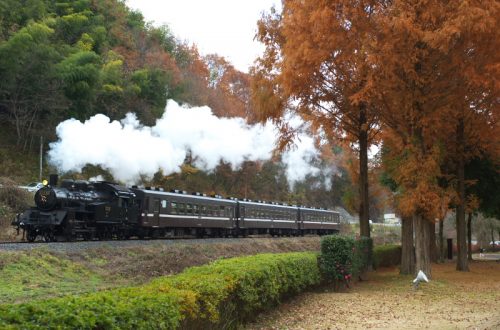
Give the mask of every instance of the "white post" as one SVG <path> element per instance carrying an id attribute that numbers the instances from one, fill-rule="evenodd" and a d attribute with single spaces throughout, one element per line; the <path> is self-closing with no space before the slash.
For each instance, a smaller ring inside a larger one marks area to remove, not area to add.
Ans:
<path id="1" fill-rule="evenodd" d="M 42 182 L 42 176 L 43 158 L 43 136 L 41 136 L 40 141 L 40 152 L 39 169 L 39 182 Z"/>

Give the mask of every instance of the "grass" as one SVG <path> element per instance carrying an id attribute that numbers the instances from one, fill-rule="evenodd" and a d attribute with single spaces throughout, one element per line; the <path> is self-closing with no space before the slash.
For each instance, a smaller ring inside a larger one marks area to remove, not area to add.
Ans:
<path id="1" fill-rule="evenodd" d="M 109 287 L 113 284 L 107 282 L 103 277 L 87 268 L 64 257 L 49 253 L 42 250 L 19 253 L 15 252 L 0 252 L 0 259 L 1 266 L 0 275 L 0 302 L 4 303 L 9 302 L 16 302 L 66 294 L 71 294 L 98 290 L 104 287 Z"/>
<path id="2" fill-rule="evenodd" d="M 55 253 L 43 248 L 27 251 L 6 252 L 0 250 L 0 303 L 22 302 L 34 299 L 44 299 L 49 297 L 88 292 L 124 286 L 139 285 L 161 276 L 179 273 L 188 267 L 206 264 L 213 260 L 268 252 L 272 253 L 302 251 L 317 251 L 319 247 L 319 237 L 306 237 L 298 239 L 247 239 L 232 243 L 196 244 L 154 244 L 116 248 L 109 245 L 77 252 Z"/>

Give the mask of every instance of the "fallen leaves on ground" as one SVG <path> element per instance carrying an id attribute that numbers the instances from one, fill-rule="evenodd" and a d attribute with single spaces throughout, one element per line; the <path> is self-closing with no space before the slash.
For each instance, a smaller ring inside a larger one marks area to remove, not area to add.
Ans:
<path id="1" fill-rule="evenodd" d="M 475 261 L 470 264 L 470 272 L 456 272 L 455 263 L 433 264 L 433 279 L 428 283 L 423 283 L 417 291 L 412 288 L 412 276 L 400 276 L 397 269 L 381 269 L 368 274 L 365 281 L 359 282 L 347 291 L 338 293 L 329 288 L 324 288 L 302 294 L 285 302 L 275 310 L 261 315 L 257 318 L 256 322 L 248 325 L 246 329 L 392 329 L 415 329 L 420 328 L 443 329 L 457 328 L 464 329 L 500 329 L 500 263 Z"/>

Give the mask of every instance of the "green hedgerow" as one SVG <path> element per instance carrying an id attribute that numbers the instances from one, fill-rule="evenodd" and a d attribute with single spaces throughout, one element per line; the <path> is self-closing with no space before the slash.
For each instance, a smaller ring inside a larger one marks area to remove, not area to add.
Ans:
<path id="1" fill-rule="evenodd" d="M 375 247 L 373 253 L 373 264 L 374 268 L 396 266 L 400 264 L 401 260 L 401 246 L 393 244 L 388 244 Z"/>
<path id="2" fill-rule="evenodd" d="M 252 318 L 254 313 L 279 303 L 283 297 L 299 292 L 305 288 L 320 283 L 321 279 L 316 253 L 306 252 L 302 253 L 266 254 L 247 257 L 219 260 L 208 265 L 190 268 L 178 275 L 163 277 L 143 286 L 110 290 L 77 296 L 71 296 L 21 304 L 0 305 L 0 328 L 4 329 L 173 329 L 181 327 L 186 328 L 235 328 L 240 323 Z"/>

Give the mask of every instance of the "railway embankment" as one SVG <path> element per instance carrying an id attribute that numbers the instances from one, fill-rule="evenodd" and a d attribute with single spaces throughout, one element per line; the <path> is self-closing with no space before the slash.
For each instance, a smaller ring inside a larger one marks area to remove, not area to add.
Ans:
<path id="1" fill-rule="evenodd" d="M 106 241 L 55 243 L 16 243 L 0 245 L 0 303 L 13 303 L 31 300 L 41 300 L 51 297 L 92 292 L 119 287 L 145 284 L 157 277 L 179 273 L 188 267 L 203 265 L 215 260 L 266 253 L 273 253 L 319 251 L 320 237 L 300 237 L 298 238 L 262 238 L 157 240 L 141 241 L 137 240 L 121 241 Z"/>

